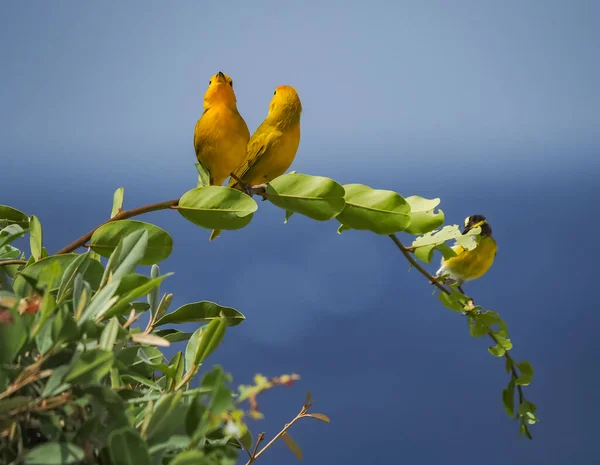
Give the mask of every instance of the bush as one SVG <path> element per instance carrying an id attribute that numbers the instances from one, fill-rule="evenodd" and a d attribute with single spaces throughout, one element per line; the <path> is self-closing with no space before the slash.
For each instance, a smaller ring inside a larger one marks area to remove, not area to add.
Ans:
<path id="1" fill-rule="evenodd" d="M 46 464 L 234 464 L 241 450 L 246 450 L 249 464 L 259 457 L 280 437 L 299 458 L 303 455 L 287 429 L 304 416 L 328 422 L 326 415 L 310 412 L 310 393 L 297 416 L 263 447 L 263 433 L 253 439 L 245 420 L 260 417 L 255 398 L 263 391 L 298 380 L 296 373 L 268 379 L 257 374 L 254 385 L 231 389 L 231 377 L 219 367 L 206 368 L 206 360 L 222 341 L 227 329 L 244 322 L 244 315 L 235 309 L 205 301 L 189 303 L 169 313 L 172 294 L 160 292 L 167 274 L 161 274 L 157 265 L 171 254 L 173 243 L 169 234 L 156 225 L 129 219 L 154 210 L 171 209 L 203 228 L 229 230 L 244 228 L 259 207 L 250 195 L 226 187 L 206 185 L 206 171 L 199 165 L 199 184 L 179 199 L 122 211 L 124 189 L 116 189 L 111 219 L 50 256 L 42 244 L 42 229 L 38 219 L 7 206 L 0 206 L 0 460 L 5 463 Z M 473 299 L 428 273 L 417 261 L 430 262 L 436 249 L 447 256 L 453 253 L 445 241 L 459 239 L 467 249 L 476 245 L 476 235 L 462 236 L 456 224 L 439 229 L 445 220 L 437 199 L 412 198 L 358 184 L 341 185 L 328 178 L 289 173 L 253 190 L 257 194 L 286 211 L 286 221 L 295 212 L 319 221 L 338 220 L 340 233 L 348 229 L 364 230 L 390 237 L 403 256 L 439 291 L 439 298 L 446 307 L 465 316 L 473 337 L 488 336 L 494 341 L 489 353 L 505 359 L 509 382 L 501 395 L 508 414 L 519 419 L 520 432 L 530 438 L 529 425 L 536 422 L 535 405 L 525 399 L 522 387 L 529 385 L 534 371 L 528 362 L 516 363 L 508 353 L 512 346 L 506 326 L 497 313 L 475 305 Z M 183 341 L 186 348 L 167 360 L 159 348 Z M 29 258 L 11 243 L 28 233 L 31 252 Z M 417 236 L 407 248 L 395 234 L 401 232 Z M 191 334 L 177 329 L 183 323 L 202 324 Z M 152 265 L 149 277 L 135 272 L 138 265 Z M 89 249 L 84 254 L 73 253 L 83 245 Z M 149 319 L 145 327 L 137 321 L 143 315 Z M 202 376 L 198 386 L 191 387 L 199 372 Z"/>

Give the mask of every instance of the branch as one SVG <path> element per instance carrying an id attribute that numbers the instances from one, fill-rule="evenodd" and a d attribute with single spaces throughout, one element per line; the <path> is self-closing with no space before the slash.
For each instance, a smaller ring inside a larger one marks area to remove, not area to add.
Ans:
<path id="1" fill-rule="evenodd" d="M 28 261 L 17 259 L 14 259 L 10 260 L 0 261 L 0 266 L 16 265 L 16 264 L 20 265 L 21 264 L 26 264 L 27 262 Z"/>
<path id="2" fill-rule="evenodd" d="M 282 436 L 286 433 L 289 428 L 297 421 L 307 415 L 308 410 L 312 404 L 304 404 L 300 412 L 296 416 L 291 422 L 286 424 L 282 430 L 257 453 L 256 450 L 258 447 L 259 441 L 258 441 L 251 456 L 246 464 L 246 465 L 250 465 L 257 459 Z M 262 436 L 264 436 L 263 432 L 259 437 L 262 441 Z"/>
<path id="3" fill-rule="evenodd" d="M 391 234 L 390 237 L 400 250 L 404 256 L 410 263 L 414 267 L 433 284 L 439 289 L 443 292 L 449 295 L 453 293 L 450 290 L 438 281 L 438 279 L 429 274 L 412 256 L 409 251 L 400 241 L 395 234 Z"/>
<path id="4" fill-rule="evenodd" d="M 86 243 L 92 236 L 95 231 L 102 226 L 108 223 L 115 221 L 126 219 L 146 213 L 173 208 L 178 204 L 179 199 L 172 200 L 144 206 L 129 210 L 122 211 L 73 242 L 57 252 L 56 255 L 70 253 Z"/>
<path id="5" fill-rule="evenodd" d="M 419 264 L 415 260 L 410 253 L 410 249 L 404 246 L 394 233 L 389 236 L 396 245 L 404 256 L 410 263 L 413 266 L 427 279 L 439 289 L 446 294 L 451 295 L 452 291 L 438 281 L 438 279 L 429 273 Z M 515 368 L 515 362 L 507 351 L 505 351 L 504 356 L 510 363 L 511 371 L 511 376 L 515 381 L 519 376 Z M 521 405 L 525 400 L 522 388 L 522 386 L 517 384 L 518 393 L 520 402 Z M 488 332 L 488 336 L 498 345 L 498 341 L 492 332 Z"/>

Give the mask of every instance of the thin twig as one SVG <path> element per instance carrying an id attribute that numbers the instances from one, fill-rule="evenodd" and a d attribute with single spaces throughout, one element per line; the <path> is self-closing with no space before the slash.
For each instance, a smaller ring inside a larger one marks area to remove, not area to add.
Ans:
<path id="1" fill-rule="evenodd" d="M 79 238 L 56 253 L 56 255 L 70 253 L 86 243 L 92 236 L 95 231 L 102 226 L 108 223 L 115 221 L 126 219 L 146 213 L 173 208 L 175 208 L 179 201 L 179 199 L 161 202 L 144 206 L 129 210 L 124 210 Z"/>
<path id="2" fill-rule="evenodd" d="M 53 373 L 53 369 L 48 369 L 42 371 L 38 373 L 34 373 L 29 376 L 22 379 L 10 385 L 4 392 L 0 393 L 0 400 L 5 398 L 18 391 L 27 385 L 31 383 L 39 380 L 44 378 L 48 378 Z"/>
<path id="3" fill-rule="evenodd" d="M 289 428 L 297 421 L 305 416 L 307 412 L 310 405 L 304 405 L 301 410 L 291 422 L 285 425 L 283 429 L 256 454 L 256 449 L 258 445 L 258 440 L 257 442 L 257 446 L 255 447 L 255 451 L 250 459 L 245 465 L 249 465 L 257 459 L 282 436 L 286 433 Z"/>
<path id="4" fill-rule="evenodd" d="M 27 262 L 28 261 L 17 259 L 14 259 L 10 260 L 0 261 L 0 266 L 16 265 L 16 264 L 20 265 L 21 264 L 26 264 Z"/>
<path id="5" fill-rule="evenodd" d="M 250 464 L 256 459 L 257 455 L 256 456 L 257 452 L 259 446 L 264 439 L 265 433 L 261 432 L 258 436 L 253 450 L 251 454 L 248 450 L 249 458 L 249 462 L 248 460 L 247 464 Z"/>
<path id="6" fill-rule="evenodd" d="M 389 236 L 396 245 L 407 260 L 424 276 L 439 289 L 450 296 L 453 292 L 445 286 L 438 282 L 436 278 L 430 274 L 419 264 L 415 260 L 410 253 L 409 249 L 402 244 L 395 234 Z M 507 351 L 505 351 L 504 356 L 510 363 L 512 378 L 516 380 L 519 376 L 515 368 L 515 363 L 514 361 Z M 521 405 L 525 399 L 521 385 L 517 385 L 518 392 L 520 403 Z M 488 335 L 497 345 L 499 342 L 492 332 L 487 332 Z"/>
<path id="7" fill-rule="evenodd" d="M 433 284 L 439 289 L 446 294 L 451 295 L 452 291 L 438 281 L 438 279 L 429 274 L 410 254 L 408 250 L 402 244 L 395 234 L 391 234 L 390 237 L 397 246 L 401 252 L 410 263 L 415 268 Z"/>

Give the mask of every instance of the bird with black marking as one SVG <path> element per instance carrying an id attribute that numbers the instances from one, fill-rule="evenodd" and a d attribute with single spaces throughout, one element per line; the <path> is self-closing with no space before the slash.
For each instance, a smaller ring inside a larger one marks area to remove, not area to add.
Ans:
<path id="1" fill-rule="evenodd" d="M 439 277 L 446 275 L 452 282 L 458 283 L 458 290 L 464 294 L 462 287 L 463 283 L 479 278 L 485 274 L 493 264 L 497 250 L 497 246 L 496 242 L 492 236 L 492 230 L 486 218 L 482 215 L 473 215 L 465 218 L 464 228 L 461 234 L 465 234 L 473 229 L 480 227 L 481 231 L 477 239 L 477 245 L 474 249 L 470 250 L 464 248 L 459 244 L 454 245 L 452 248 L 456 256 L 446 259 L 442 259 L 440 268 L 436 274 Z"/>

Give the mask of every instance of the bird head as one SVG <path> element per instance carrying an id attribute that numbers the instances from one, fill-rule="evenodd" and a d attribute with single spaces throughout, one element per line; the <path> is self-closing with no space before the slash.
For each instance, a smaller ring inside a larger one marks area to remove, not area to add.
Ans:
<path id="1" fill-rule="evenodd" d="M 209 85 L 204 96 L 204 106 L 207 108 L 215 104 L 223 104 L 235 107 L 236 105 L 236 98 L 233 89 L 233 80 L 227 75 L 220 71 L 217 74 L 213 75 L 209 81 Z"/>
<path id="2" fill-rule="evenodd" d="M 473 229 L 477 227 L 481 227 L 481 231 L 480 236 L 491 236 L 492 230 L 488 223 L 486 218 L 482 215 L 473 215 L 466 218 L 464 224 L 464 228 L 462 232 L 463 235 Z"/>
<path id="3" fill-rule="evenodd" d="M 274 94 L 269 107 L 269 116 L 276 118 L 276 119 L 290 123 L 295 123 L 299 122 L 302 110 L 302 106 L 298 95 L 295 89 L 290 86 L 281 85 L 274 90 Z"/>

